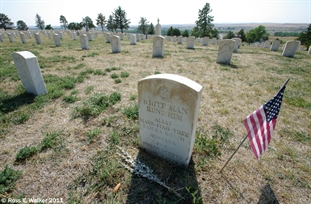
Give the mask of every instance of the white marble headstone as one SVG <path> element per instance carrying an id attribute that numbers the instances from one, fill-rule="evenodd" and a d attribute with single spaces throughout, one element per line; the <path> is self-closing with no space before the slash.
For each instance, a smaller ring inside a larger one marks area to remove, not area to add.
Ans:
<path id="1" fill-rule="evenodd" d="M 280 41 L 278 40 L 274 40 L 272 43 L 271 47 L 270 48 L 271 51 L 278 51 L 280 45 Z"/>
<path id="2" fill-rule="evenodd" d="M 120 37 L 116 35 L 112 35 L 110 41 L 111 39 L 111 45 L 112 53 L 117 53 L 121 52 L 121 48 Z"/>
<path id="3" fill-rule="evenodd" d="M 187 40 L 187 49 L 194 49 L 194 45 L 195 37 L 193 36 L 189 36 Z"/>
<path id="4" fill-rule="evenodd" d="M 35 33 L 34 36 L 37 44 L 41 44 L 41 38 L 39 33 Z"/>
<path id="5" fill-rule="evenodd" d="M 56 47 L 61 46 L 60 41 L 60 36 L 58 34 L 54 33 L 53 36 L 54 42 Z"/>
<path id="6" fill-rule="evenodd" d="M 178 36 L 177 41 L 178 44 L 182 44 L 183 38 L 182 36 Z"/>
<path id="7" fill-rule="evenodd" d="M 80 38 L 80 42 L 82 50 L 88 50 L 89 49 L 88 40 L 89 42 L 88 37 L 86 34 L 82 34 L 78 37 Z"/>
<path id="8" fill-rule="evenodd" d="M 13 59 L 19 75 L 21 79 L 23 85 L 26 91 L 35 95 L 39 95 L 47 93 L 46 87 L 43 79 L 37 59 L 35 55 L 28 51 L 23 51 L 19 52 L 16 52 L 12 54 Z"/>
<path id="9" fill-rule="evenodd" d="M 148 152 L 154 155 L 175 163 L 186 166 L 188 165 L 191 158 L 195 138 L 196 126 L 200 104 L 202 91 L 203 87 L 199 84 L 187 78 L 181 76 L 170 74 L 159 74 L 150 76 L 143 79 L 138 82 L 138 96 L 139 110 L 140 132 L 140 146 Z"/>
<path id="10" fill-rule="evenodd" d="M 208 37 L 204 37 L 202 41 L 202 45 L 204 46 L 208 46 L 208 40 L 209 38 Z"/>
<path id="11" fill-rule="evenodd" d="M 287 41 L 284 47 L 283 51 L 282 56 L 289 57 L 294 57 L 294 55 L 297 49 L 298 44 L 299 46 L 299 41 Z"/>
<path id="12" fill-rule="evenodd" d="M 130 44 L 132 45 L 136 45 L 136 35 L 134 34 L 130 34 Z"/>
<path id="13" fill-rule="evenodd" d="M 164 55 L 164 37 L 160 36 L 155 36 L 153 39 L 153 57 L 163 57 Z"/>
<path id="14" fill-rule="evenodd" d="M 219 46 L 219 48 L 217 57 L 217 61 L 215 62 L 222 64 L 230 64 L 235 44 L 235 40 L 229 39 L 224 40 L 220 41 Z"/>

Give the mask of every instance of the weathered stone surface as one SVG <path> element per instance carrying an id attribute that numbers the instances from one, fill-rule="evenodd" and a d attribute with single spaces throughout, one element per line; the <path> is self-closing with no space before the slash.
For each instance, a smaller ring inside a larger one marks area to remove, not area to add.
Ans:
<path id="1" fill-rule="evenodd" d="M 82 34 L 78 37 L 80 38 L 80 42 L 82 50 L 88 50 L 89 49 L 88 40 L 89 42 L 88 37 L 86 34 Z"/>
<path id="2" fill-rule="evenodd" d="M 12 54 L 13 60 L 16 67 L 19 75 L 21 79 L 23 85 L 26 91 L 35 95 L 39 95 L 47 93 L 46 87 L 43 79 L 37 59 L 35 55 L 28 51 L 22 51 L 20 52 L 16 52 Z"/>
<path id="3" fill-rule="evenodd" d="M 274 40 L 271 45 L 270 50 L 273 51 L 278 51 L 280 45 L 280 41 L 278 40 Z"/>
<path id="4" fill-rule="evenodd" d="M 138 82 L 138 93 L 140 132 L 140 146 L 153 155 L 163 158 L 174 163 L 186 166 L 188 165 L 191 158 L 195 138 L 196 126 L 201 98 L 202 90 L 202 86 L 199 84 L 187 78 L 181 76 L 169 74 L 160 74 L 147 77 Z"/>
<path id="5" fill-rule="evenodd" d="M 121 52 L 121 48 L 120 37 L 115 35 L 112 35 L 111 38 L 111 45 L 112 53 L 119 53 Z"/>
<path id="6" fill-rule="evenodd" d="M 153 57 L 163 57 L 164 55 L 164 37 L 160 36 L 155 36 L 153 39 Z"/>
<path id="7" fill-rule="evenodd" d="M 59 35 L 55 33 L 53 35 L 54 42 L 56 47 L 61 46 L 60 39 Z"/>
<path id="8" fill-rule="evenodd" d="M 235 45 L 235 41 L 231 39 L 228 39 L 220 41 L 219 46 L 217 58 L 217 61 L 215 62 L 222 64 L 230 64 L 234 47 Z"/>
<path id="9" fill-rule="evenodd" d="M 187 49 L 194 49 L 194 45 L 195 37 L 193 36 L 189 36 L 187 40 Z"/>
<path id="10" fill-rule="evenodd" d="M 289 57 L 294 57 L 294 55 L 296 51 L 300 41 L 287 41 L 283 50 L 282 56 Z"/>

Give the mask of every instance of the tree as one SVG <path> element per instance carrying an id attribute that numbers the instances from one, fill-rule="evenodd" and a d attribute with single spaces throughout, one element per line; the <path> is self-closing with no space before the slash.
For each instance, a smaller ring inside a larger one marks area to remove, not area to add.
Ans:
<path id="1" fill-rule="evenodd" d="M 8 16 L 2 13 L 0 13 L 0 28 L 3 28 L 5 30 L 9 29 L 13 29 L 14 28 L 14 24 Z"/>
<path id="2" fill-rule="evenodd" d="M 244 29 L 241 29 L 237 34 L 240 39 L 241 37 L 242 42 L 246 42 L 247 41 L 245 31 L 244 33 Z"/>
<path id="3" fill-rule="evenodd" d="M 83 23 L 80 23 L 72 22 L 68 24 L 68 29 L 73 30 L 81 30 L 83 27 Z"/>
<path id="4" fill-rule="evenodd" d="M 199 35 L 198 37 L 203 37 L 207 36 L 208 37 L 212 37 L 216 34 L 218 35 L 218 31 L 216 32 L 213 30 L 214 26 L 212 23 L 214 20 L 214 16 L 209 15 L 210 11 L 211 13 L 212 11 L 210 8 L 210 7 L 209 3 L 206 3 L 202 10 L 200 9 L 199 8 L 198 19 L 195 23 L 196 23 L 196 26 L 195 33 Z"/>
<path id="5" fill-rule="evenodd" d="M 173 36 L 173 27 L 172 26 L 168 29 L 167 34 L 167 36 Z"/>
<path id="6" fill-rule="evenodd" d="M 155 34 L 155 28 L 153 24 L 151 23 L 148 29 L 148 34 L 153 35 Z"/>
<path id="7" fill-rule="evenodd" d="M 27 25 L 24 21 L 21 20 L 17 21 L 17 29 L 20 30 L 28 30 L 28 29 Z"/>
<path id="8" fill-rule="evenodd" d="M 47 26 L 46 24 L 45 30 L 54 30 L 51 25 L 52 24 L 48 24 Z"/>
<path id="9" fill-rule="evenodd" d="M 107 29 L 112 32 L 117 29 L 117 26 L 115 20 L 112 15 L 110 15 L 107 22 Z"/>
<path id="10" fill-rule="evenodd" d="M 182 34 L 183 37 L 189 37 L 189 33 L 188 30 L 184 30 Z"/>
<path id="11" fill-rule="evenodd" d="M 92 19 L 88 16 L 87 15 L 84 19 L 83 17 L 82 23 L 83 27 L 85 27 L 87 31 L 90 29 L 95 28 L 95 24 L 94 26 Z"/>
<path id="12" fill-rule="evenodd" d="M 225 39 L 231 39 L 235 37 L 234 33 L 230 30 L 224 38 Z"/>
<path id="13" fill-rule="evenodd" d="M 42 30 L 44 29 L 45 25 L 44 19 L 43 21 L 40 16 L 37 14 L 36 15 L 35 19 L 36 23 L 36 27 Z"/>
<path id="14" fill-rule="evenodd" d="M 64 28 L 66 30 L 68 26 L 68 22 L 64 16 L 62 14 L 60 17 L 61 28 Z"/>
<path id="15" fill-rule="evenodd" d="M 180 30 L 178 28 L 174 28 L 173 31 L 173 36 L 180 36 L 181 34 Z"/>
<path id="16" fill-rule="evenodd" d="M 124 29 L 127 30 L 129 27 L 130 22 L 131 23 L 129 19 L 127 19 L 127 15 L 125 11 L 121 9 L 120 5 L 117 9 L 116 8 L 113 14 L 114 18 L 117 28 L 119 28 L 121 31 L 122 34 Z"/>
<path id="17" fill-rule="evenodd" d="M 268 33 L 265 28 L 266 27 L 261 25 L 257 27 L 253 29 L 252 29 L 247 33 L 246 34 L 246 40 L 248 43 L 252 43 L 256 41 L 262 42 L 268 39 L 269 34 Z"/>
<path id="18" fill-rule="evenodd" d="M 301 44 L 306 46 L 308 50 L 311 44 L 311 24 L 307 27 L 309 28 L 305 31 L 300 33 L 298 36 L 297 40 L 301 41 Z"/>
<path id="19" fill-rule="evenodd" d="M 97 18 L 96 21 L 97 22 L 96 25 L 101 26 L 103 32 L 104 28 L 105 24 L 106 26 L 107 20 L 106 21 L 105 16 L 101 13 L 99 13 Z"/>
<path id="20" fill-rule="evenodd" d="M 139 25 L 137 29 L 139 31 L 140 31 L 147 36 L 148 32 L 149 24 L 148 26 L 149 22 L 145 17 L 140 17 Z"/>

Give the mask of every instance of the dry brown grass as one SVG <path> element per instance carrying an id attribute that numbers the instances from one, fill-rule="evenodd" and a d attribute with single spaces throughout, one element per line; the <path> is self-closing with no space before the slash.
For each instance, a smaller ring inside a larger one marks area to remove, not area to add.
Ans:
<path id="1" fill-rule="evenodd" d="M 50 102 L 36 112 L 23 124 L 12 126 L 0 141 L 0 163 L 22 171 L 22 177 L 18 179 L 11 195 L 20 195 L 24 193 L 25 197 L 46 198 L 56 197 L 61 198 L 66 202 L 71 198 L 70 193 L 74 193 L 76 201 L 95 203 L 101 195 L 102 202 L 128 203 L 133 182 L 136 178 L 126 171 L 114 179 L 115 185 L 121 182 L 121 188 L 115 197 L 104 197 L 105 192 L 82 194 L 85 190 L 82 186 L 74 191 L 68 188 L 75 180 L 90 170 L 92 163 L 90 159 L 100 151 L 106 150 L 110 133 L 114 129 L 119 130 L 130 123 L 121 113 L 122 108 L 134 103 L 130 99 L 131 95 L 137 94 L 137 81 L 157 71 L 185 76 L 204 86 L 199 114 L 198 129 L 209 133 L 215 124 L 230 130 L 234 136 L 230 138 L 230 143 L 222 148 L 220 157 L 208 160 L 207 164 L 201 164 L 202 155 L 195 150 L 193 154 L 192 166 L 199 191 L 204 203 L 266 203 L 267 199 L 262 192 L 268 189 L 267 196 L 271 198 L 272 192 L 280 203 L 311 203 L 311 157 L 310 144 L 311 127 L 310 123 L 311 97 L 309 90 L 311 56 L 304 52 L 297 52 L 294 58 L 282 58 L 281 51 L 273 52 L 265 49 L 243 46 L 232 56 L 232 66 L 215 64 L 218 46 L 213 44 L 203 48 L 198 42 L 193 50 L 186 49 L 185 43 L 181 45 L 165 41 L 165 58 L 152 58 L 152 39 L 130 45 L 128 38 L 121 42 L 121 54 L 111 54 L 110 44 L 106 43 L 102 34 L 89 44 L 91 50 L 81 51 L 79 41 L 73 42 L 66 33 L 61 47 L 54 47 L 52 41 L 42 36 L 43 45 L 35 45 L 34 39 L 27 39 L 26 45 L 20 43 L 18 39 L 13 44 L 18 45 L 18 50 L 36 50 L 39 54 L 39 64 L 41 59 L 56 56 L 72 56 L 76 59 L 72 62 L 55 63 L 50 67 L 42 68 L 43 74 L 70 75 L 75 76 L 87 68 L 104 70 L 111 67 L 121 67 L 113 73 L 130 72 L 129 78 L 122 78 L 122 83 L 116 84 L 108 72 L 106 76 L 92 75 L 82 83 L 76 84 L 75 90 L 80 91 L 77 95 L 80 100 L 73 104 L 66 104 L 59 98 Z M 246 141 L 221 175 L 219 171 L 245 135 L 243 120 L 246 116 L 275 95 L 287 78 L 291 78 L 286 90 L 281 110 L 269 149 L 258 162 L 255 158 Z M 109 93 L 118 92 L 122 94 L 122 101 L 98 116 L 85 121 L 80 118 L 72 119 L 71 110 L 93 94 L 84 92 L 88 86 L 94 86 L 93 92 Z M 61 130 L 64 147 L 58 152 L 51 150 L 38 154 L 27 160 L 25 164 L 13 165 L 17 150 L 27 145 L 38 145 L 43 138 L 44 133 Z M 140 184 L 147 188 L 141 191 L 151 198 L 136 202 L 156 202 L 156 196 L 147 192 L 152 188 L 162 188 L 144 179 L 139 179 Z M 121 138 L 120 146 L 127 150 L 135 158 L 139 151 L 137 145 Z M 87 144 L 85 133 L 99 126 L 101 133 L 94 143 Z M 1 89 L 12 93 L 20 82 L 6 80 L 1 83 Z M 175 167 L 169 169 L 154 169 L 163 180 L 168 180 Z M 113 127 L 108 127 L 102 124 L 102 119 L 114 114 L 118 116 Z M 308 140 L 304 144 L 292 138 L 295 132 L 306 133 Z M 293 98 L 303 98 L 309 106 L 299 107 L 290 103 Z M 84 62 L 85 67 L 78 69 L 67 69 Z M 102 189 L 111 192 L 115 186 L 109 186 Z M 83 57 L 93 52 L 98 53 L 93 57 Z M 113 159 L 119 159 L 116 155 L 108 155 Z M 12 44 L 5 42 L 2 46 L 12 46 Z M 161 194 L 163 203 L 165 199 L 165 194 Z M 163 162 L 155 158 L 155 162 Z M 70 90 L 64 95 L 69 95 Z"/>

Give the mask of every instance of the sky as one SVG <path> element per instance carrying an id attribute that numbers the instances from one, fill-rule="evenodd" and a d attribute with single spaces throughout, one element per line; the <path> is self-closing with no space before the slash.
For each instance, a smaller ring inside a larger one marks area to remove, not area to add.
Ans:
<path id="1" fill-rule="evenodd" d="M 17 20 L 23 20 L 29 26 L 34 26 L 36 13 L 45 21 L 45 25 L 50 24 L 53 26 L 60 26 L 59 19 L 61 15 L 65 16 L 68 22 L 81 22 L 83 17 L 89 16 L 96 25 L 97 14 L 102 13 L 107 19 L 119 5 L 127 14 L 127 18 L 131 21 L 130 25 L 138 25 L 141 16 L 145 18 L 156 26 L 158 17 L 161 25 L 174 24 L 194 24 L 198 17 L 199 9 L 202 9 L 207 2 L 212 10 L 210 15 L 214 16 L 214 24 L 219 23 L 304 23 L 311 24 L 311 0 L 186 0 L 94 0 L 0 0 L 0 13 L 6 14 L 16 26 Z"/>

